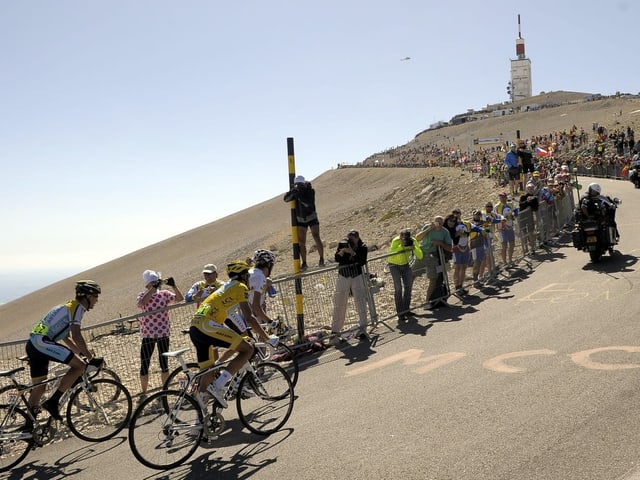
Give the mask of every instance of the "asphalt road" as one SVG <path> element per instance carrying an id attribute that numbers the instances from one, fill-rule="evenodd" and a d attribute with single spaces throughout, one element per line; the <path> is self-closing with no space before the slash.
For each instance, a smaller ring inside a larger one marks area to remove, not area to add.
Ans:
<path id="1" fill-rule="evenodd" d="M 264 439 L 242 429 L 232 405 L 227 411 L 227 431 L 210 448 L 200 448 L 187 464 L 166 472 L 153 471 L 139 464 L 131 454 L 125 434 L 98 445 L 71 438 L 35 451 L 14 471 L 0 478 L 21 479 L 101 478 L 152 479 L 317 479 L 547 479 L 640 480 L 640 340 L 637 325 L 640 308 L 638 262 L 640 225 L 636 218 L 640 194 L 629 182 L 602 180 L 603 190 L 624 200 L 617 217 L 622 236 L 618 253 L 596 265 L 566 242 L 525 262 L 497 287 L 473 291 L 465 301 L 435 313 L 420 310 L 421 317 L 404 325 L 380 325 L 372 344 L 361 343 L 329 350 L 301 372 L 294 411 L 284 430 Z"/>

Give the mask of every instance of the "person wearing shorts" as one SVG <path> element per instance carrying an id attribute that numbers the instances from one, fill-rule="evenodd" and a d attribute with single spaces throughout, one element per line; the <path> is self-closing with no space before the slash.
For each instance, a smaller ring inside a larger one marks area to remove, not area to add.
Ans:
<path id="1" fill-rule="evenodd" d="M 325 266 L 324 255 L 324 249 L 320 234 L 318 215 L 316 210 L 315 199 L 315 191 L 310 182 L 306 181 L 303 176 L 299 175 L 294 178 L 294 183 L 290 191 L 284 195 L 284 202 L 295 201 L 295 213 L 299 246 L 300 252 L 301 270 L 307 270 L 307 253 L 306 242 L 307 230 L 310 229 L 319 255 L 319 267 Z"/>
<path id="2" fill-rule="evenodd" d="M 522 166 L 522 171 L 525 175 L 528 173 L 533 173 L 535 169 L 534 163 L 533 156 L 532 152 L 526 148 L 526 146 L 523 141 L 517 151 L 518 157 L 520 158 Z"/>
<path id="3" fill-rule="evenodd" d="M 472 274 L 474 282 L 477 287 L 480 283 L 480 277 L 486 265 L 485 265 L 487 253 L 486 242 L 486 233 L 484 230 L 484 222 L 482 216 L 482 212 L 479 210 L 474 210 L 471 224 L 472 226 L 472 232 L 470 238 L 474 248 L 471 248 L 471 260 L 473 261 Z"/>
<path id="4" fill-rule="evenodd" d="M 464 294 L 468 293 L 466 289 L 463 288 L 466 272 L 466 270 L 471 258 L 469 242 L 469 229 L 463 222 L 456 224 L 456 234 L 458 240 L 453 249 L 454 279 L 454 287 L 457 294 Z"/>
<path id="5" fill-rule="evenodd" d="M 515 221 L 519 211 L 508 199 L 507 193 L 503 191 L 499 193 L 499 202 L 495 205 L 494 210 L 500 221 L 497 227 L 500 235 L 501 243 L 501 259 L 504 266 L 513 264 L 513 255 L 515 247 Z"/>
<path id="6" fill-rule="evenodd" d="M 56 420 L 62 420 L 59 410 L 59 401 L 61 397 L 75 382 L 79 378 L 87 364 L 93 357 L 81 333 L 81 322 L 85 312 L 92 309 L 97 302 L 102 289 L 96 282 L 89 280 L 76 281 L 75 290 L 75 299 L 51 309 L 33 328 L 25 347 L 30 365 L 32 384 L 39 383 L 48 377 L 49 360 L 69 365 L 70 369 L 62 378 L 58 388 L 49 399 L 42 403 L 42 407 Z M 29 406 L 34 409 L 38 406 L 46 386 L 42 384 L 32 389 L 28 401 Z M 66 345 L 57 343 L 62 340 Z M 85 356 L 85 360 L 80 355 Z"/>
<path id="7" fill-rule="evenodd" d="M 207 392 L 219 402 L 221 406 L 226 408 L 227 403 L 224 397 L 225 387 L 228 382 L 247 362 L 253 354 L 254 348 L 243 336 L 225 325 L 230 309 L 238 306 L 244 318 L 260 338 L 270 342 L 277 342 L 278 337 L 269 337 L 260 326 L 259 322 L 253 315 L 248 302 L 249 294 L 248 284 L 250 267 L 244 260 L 234 260 L 227 265 L 227 274 L 230 280 L 211 294 L 203 301 L 193 317 L 189 332 L 190 338 L 196 350 L 198 364 L 201 369 L 211 368 L 215 363 L 214 347 L 220 347 L 232 350 L 237 354 L 219 374 L 215 382 L 211 386 L 215 372 L 211 371 L 202 377 L 199 388 L 198 400 L 201 404 L 205 403 L 205 397 Z"/>

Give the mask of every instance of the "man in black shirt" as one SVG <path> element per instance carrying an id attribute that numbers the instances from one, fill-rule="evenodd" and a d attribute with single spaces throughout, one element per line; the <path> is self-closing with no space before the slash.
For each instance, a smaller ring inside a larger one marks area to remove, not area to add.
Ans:
<path id="1" fill-rule="evenodd" d="M 360 238 L 357 230 L 351 230 L 345 239 L 340 241 L 334 257 L 339 266 L 335 289 L 332 328 L 333 339 L 334 344 L 340 340 L 339 335 L 344 325 L 349 294 L 353 296 L 359 319 L 359 325 L 360 331 L 358 335 L 360 340 L 366 340 L 367 314 L 367 293 L 368 283 L 363 274 L 363 266 L 367 263 L 368 247 Z"/>

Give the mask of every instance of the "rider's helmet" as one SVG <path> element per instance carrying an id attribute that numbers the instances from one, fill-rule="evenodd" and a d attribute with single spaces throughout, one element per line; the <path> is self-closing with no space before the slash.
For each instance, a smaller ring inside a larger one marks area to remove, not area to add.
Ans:
<path id="1" fill-rule="evenodd" d="M 227 274 L 230 279 L 235 279 L 240 278 L 248 274 L 250 267 L 245 261 L 241 260 L 235 260 L 227 264 Z"/>
<path id="2" fill-rule="evenodd" d="M 597 183 L 590 183 L 588 186 L 588 190 L 589 194 L 593 194 L 591 193 L 594 192 L 599 195 L 601 192 L 601 188 L 599 184 Z"/>
<path id="3" fill-rule="evenodd" d="M 76 282 L 75 290 L 76 294 L 76 297 L 80 297 L 94 295 L 98 295 L 101 293 L 101 289 L 99 285 L 95 281 L 89 280 L 81 280 Z"/>
<path id="4" fill-rule="evenodd" d="M 255 251 L 253 258 L 253 261 L 256 267 L 260 268 L 271 265 L 272 266 L 276 261 L 276 255 L 269 250 L 264 249 L 260 249 Z"/>

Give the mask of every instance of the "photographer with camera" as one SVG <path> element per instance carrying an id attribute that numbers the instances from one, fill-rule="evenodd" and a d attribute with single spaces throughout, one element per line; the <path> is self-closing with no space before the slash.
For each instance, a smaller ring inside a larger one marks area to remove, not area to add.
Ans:
<path id="1" fill-rule="evenodd" d="M 367 263 L 368 247 L 359 236 L 359 231 L 351 230 L 345 239 L 340 241 L 334 256 L 335 260 L 339 265 L 334 297 L 334 304 L 332 326 L 332 337 L 331 342 L 335 344 L 340 341 L 340 333 L 344 326 L 349 295 L 353 296 L 359 320 L 359 331 L 357 337 L 361 340 L 367 340 L 366 328 L 367 324 L 367 293 L 368 283 L 363 275 L 363 266 Z"/>
<path id="2" fill-rule="evenodd" d="M 182 302 L 184 298 L 173 277 L 169 277 L 165 280 L 161 279 L 161 274 L 152 270 L 144 270 L 143 279 L 146 290 L 141 292 L 137 295 L 137 306 L 143 311 L 152 313 L 139 318 L 141 341 L 141 348 L 140 353 L 141 363 L 140 372 L 141 400 L 145 397 L 148 386 L 148 373 L 151 357 L 157 344 L 158 348 L 158 355 L 161 371 L 162 383 L 163 385 L 169 374 L 167 356 L 161 355 L 169 350 L 170 324 L 170 316 L 167 310 L 157 312 L 170 304 Z M 172 289 L 160 289 L 163 284 Z"/>
<path id="3" fill-rule="evenodd" d="M 389 249 L 389 253 L 393 255 L 388 257 L 389 268 L 394 284 L 394 300 L 399 321 L 406 321 L 408 316 L 412 315 L 410 308 L 412 294 L 413 274 L 410 264 L 412 257 L 420 261 L 423 257 L 423 252 L 417 240 L 413 238 L 409 229 L 403 229 L 400 234 L 392 239 Z"/>

